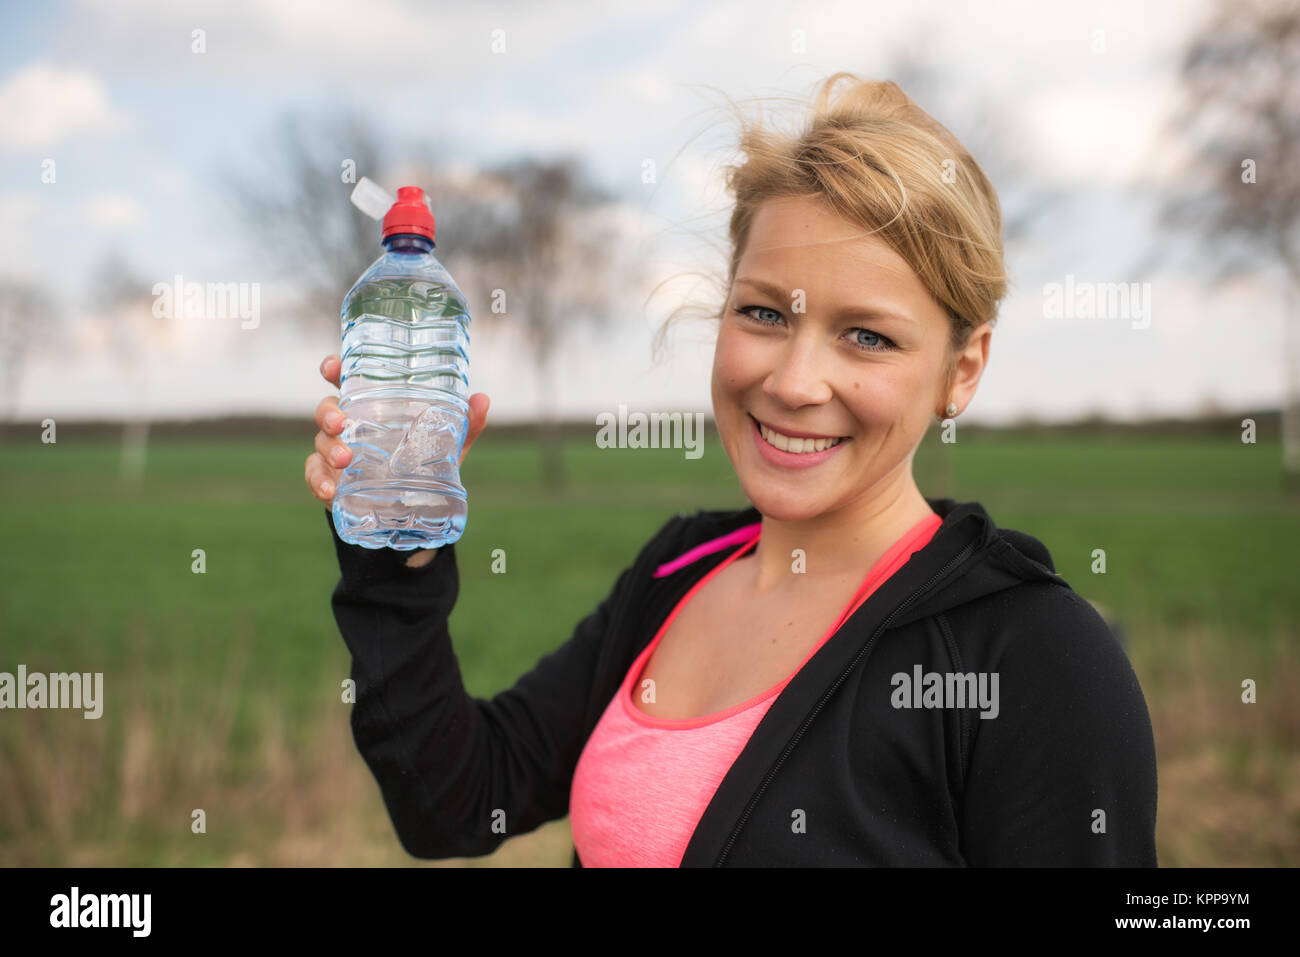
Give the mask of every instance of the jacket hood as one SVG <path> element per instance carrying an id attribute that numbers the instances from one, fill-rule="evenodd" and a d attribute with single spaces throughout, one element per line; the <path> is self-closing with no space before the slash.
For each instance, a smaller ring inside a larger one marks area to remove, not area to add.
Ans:
<path id="1" fill-rule="evenodd" d="M 926 497 L 926 501 L 943 522 L 927 545 L 915 553 L 879 590 L 901 602 L 897 612 L 891 616 L 891 625 L 897 627 L 1026 582 L 1049 581 L 1070 587 L 1056 572 L 1049 550 L 1041 541 L 1026 533 L 998 527 L 981 503 Z M 762 520 L 762 514 L 752 506 L 741 510 L 699 511 L 688 535 L 690 546 Z"/>
<path id="2" fill-rule="evenodd" d="M 941 557 L 947 574 L 919 597 L 914 605 L 894 623 L 898 625 L 943 611 L 1025 582 L 1046 581 L 1068 586 L 1057 574 L 1049 550 L 1041 541 L 1026 533 L 999 527 L 979 502 L 957 502 L 951 498 L 927 498 L 927 503 L 944 520 L 930 543 L 911 557 L 923 568 L 935 567 Z M 935 553 L 923 558 L 932 545 Z"/>

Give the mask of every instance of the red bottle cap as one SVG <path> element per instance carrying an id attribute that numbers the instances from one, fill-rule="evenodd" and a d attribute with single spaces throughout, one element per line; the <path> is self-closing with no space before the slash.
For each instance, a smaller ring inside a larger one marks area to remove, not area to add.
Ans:
<path id="1" fill-rule="evenodd" d="M 435 239 L 435 220 L 424 199 L 423 189 L 415 186 L 401 186 L 397 192 L 397 200 L 384 217 L 382 223 L 382 238 L 401 233 L 423 235 L 431 240 Z"/>

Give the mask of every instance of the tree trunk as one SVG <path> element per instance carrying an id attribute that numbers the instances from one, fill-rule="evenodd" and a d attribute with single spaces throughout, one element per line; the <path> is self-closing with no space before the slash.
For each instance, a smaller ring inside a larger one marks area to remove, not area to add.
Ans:
<path id="1" fill-rule="evenodd" d="M 559 492 L 565 485 L 565 476 L 563 456 L 562 437 L 560 433 L 556 408 L 555 384 L 552 372 L 552 364 L 547 356 L 540 356 L 536 369 L 537 375 L 539 403 L 539 416 L 537 431 L 544 487 L 550 492 Z"/>
<path id="2" fill-rule="evenodd" d="M 148 439 L 150 424 L 147 418 L 137 419 L 129 420 L 124 424 L 121 451 L 121 472 L 124 479 L 132 483 L 138 483 L 143 477 L 146 464 Z"/>
<path id="3" fill-rule="evenodd" d="M 1281 421 L 1283 480 L 1284 490 L 1291 496 L 1300 497 L 1300 354 L 1300 331 L 1297 327 L 1300 320 L 1296 315 L 1297 289 L 1300 285 L 1300 270 L 1292 268 L 1287 271 L 1283 318 L 1283 391 Z"/>

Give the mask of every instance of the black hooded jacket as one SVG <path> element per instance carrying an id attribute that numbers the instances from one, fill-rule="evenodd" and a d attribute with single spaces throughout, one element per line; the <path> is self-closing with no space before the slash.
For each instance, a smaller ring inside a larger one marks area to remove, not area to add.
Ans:
<path id="1" fill-rule="evenodd" d="M 689 843 L 680 866 L 1155 866 L 1157 778 L 1152 730 L 1143 694 L 1125 653 L 1099 613 L 1056 574 L 1047 548 L 1029 535 L 997 527 L 980 504 L 926 498 L 943 523 L 931 540 L 879 587 L 797 673 L 771 706 L 716 791 Z M 508 689 L 486 700 L 466 694 L 447 625 L 459 589 L 454 543 L 421 568 L 405 567 L 409 553 L 342 543 L 326 510 L 342 575 L 331 597 L 334 616 L 351 655 L 356 697 L 351 719 L 355 742 L 378 783 L 402 847 L 419 858 L 473 857 L 491 853 L 506 839 L 567 815 L 574 770 L 586 741 L 634 661 L 687 590 L 735 549 L 722 549 L 655 579 L 655 569 L 697 545 L 762 519 L 753 507 L 673 516 L 619 575 L 612 591 L 566 640 Z M 982 675 L 986 691 L 996 688 L 995 707 L 973 693 Z"/>

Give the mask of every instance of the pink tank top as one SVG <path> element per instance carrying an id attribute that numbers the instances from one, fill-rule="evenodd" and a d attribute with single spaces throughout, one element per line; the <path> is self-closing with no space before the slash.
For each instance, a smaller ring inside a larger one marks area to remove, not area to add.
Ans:
<path id="1" fill-rule="evenodd" d="M 575 847 L 584 867 L 678 867 L 703 813 L 725 775 L 778 694 L 860 605 L 915 552 L 926 545 L 943 522 L 937 514 L 921 520 L 899 539 L 873 567 L 848 605 L 793 673 L 766 692 L 726 710 L 694 719 L 659 719 L 643 713 L 634 702 L 644 666 L 676 615 L 706 582 L 759 541 L 761 522 L 750 525 L 700 546 L 660 568 L 660 575 L 742 539 L 745 543 L 686 592 L 632 666 L 592 732 L 577 763 L 571 789 L 570 820 Z"/>

